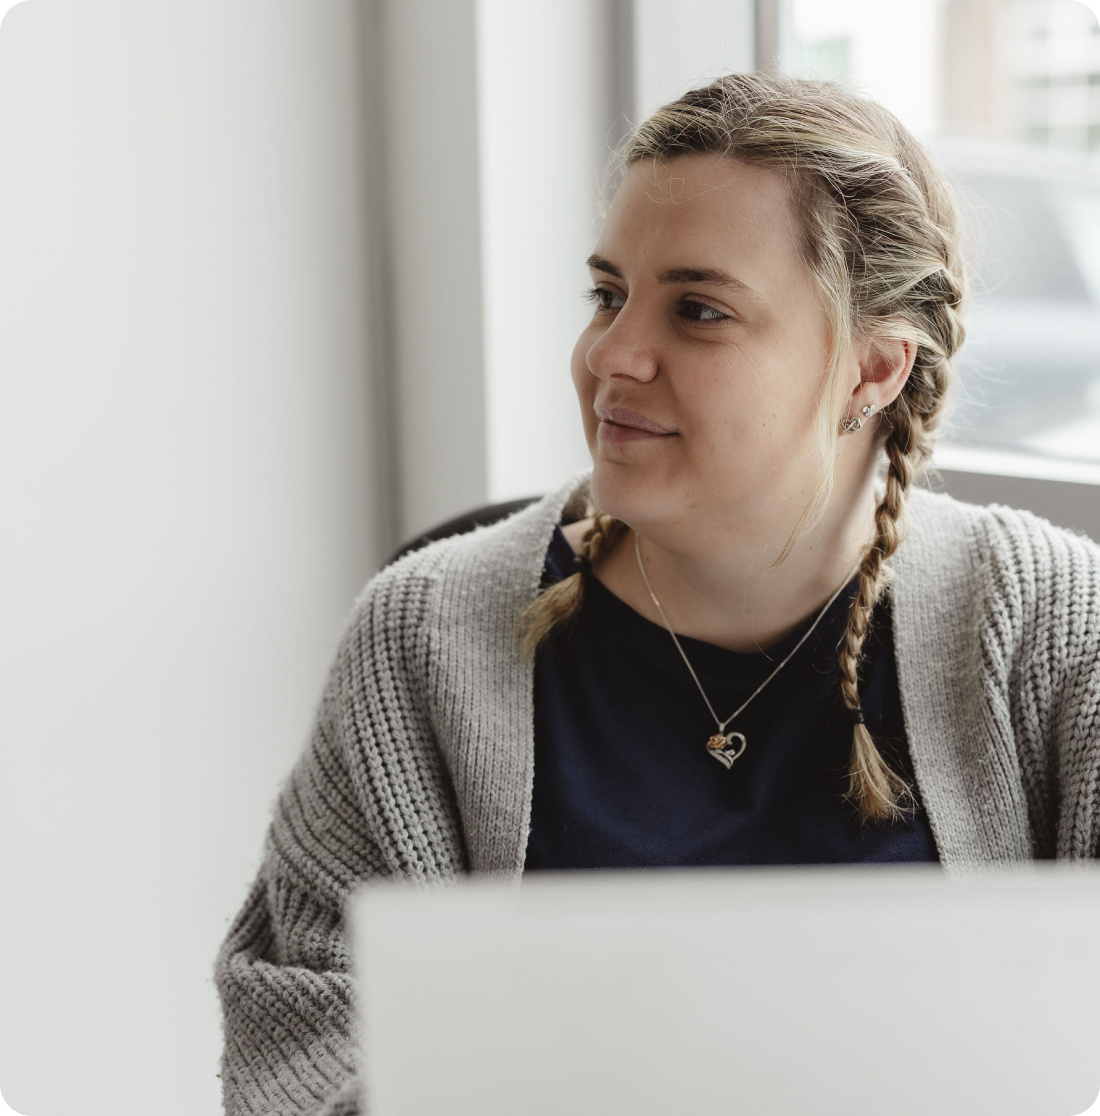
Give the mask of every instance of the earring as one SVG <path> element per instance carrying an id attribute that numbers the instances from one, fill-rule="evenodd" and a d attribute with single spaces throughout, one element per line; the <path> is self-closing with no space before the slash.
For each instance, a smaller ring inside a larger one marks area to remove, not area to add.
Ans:
<path id="1" fill-rule="evenodd" d="M 840 423 L 839 430 L 840 435 L 857 432 L 862 428 L 863 420 L 858 417 L 850 417 L 845 419 Z M 875 404 L 870 404 L 861 408 L 864 417 L 869 418 L 873 412 L 877 409 Z"/>

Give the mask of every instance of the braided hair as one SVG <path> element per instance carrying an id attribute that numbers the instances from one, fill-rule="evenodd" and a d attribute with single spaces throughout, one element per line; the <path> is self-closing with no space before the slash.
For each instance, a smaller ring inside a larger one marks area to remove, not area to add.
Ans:
<path id="1" fill-rule="evenodd" d="M 555 631 L 562 630 L 578 612 L 583 599 L 586 578 L 602 556 L 610 551 L 628 529 L 623 522 L 590 505 L 586 509 L 585 518 L 593 517 L 593 522 L 584 535 L 574 563 L 574 572 L 546 588 L 528 607 L 521 620 L 520 638 L 522 652 L 525 658 L 531 658 L 540 644 Z"/>
<path id="2" fill-rule="evenodd" d="M 849 367 L 856 343 L 906 342 L 916 349 L 912 370 L 899 396 L 877 416 L 872 428 L 885 464 L 884 489 L 874 513 L 874 538 L 862 558 L 839 657 L 840 693 L 853 725 L 848 797 L 866 822 L 896 819 L 912 801 L 911 789 L 886 763 L 861 716 L 859 667 L 875 606 L 890 589 L 890 559 L 906 535 L 906 505 L 911 485 L 927 465 L 951 384 L 951 360 L 965 338 L 963 318 L 967 294 L 959 209 L 948 182 L 913 135 L 885 108 L 837 83 L 793 78 L 776 72 L 731 73 L 659 109 L 642 123 L 613 155 L 605 182 L 604 210 L 627 169 L 644 160 L 665 161 L 688 154 L 717 154 L 779 171 L 787 180 L 799 222 L 799 253 L 812 278 L 830 326 L 832 342 L 815 420 L 819 481 L 772 567 L 784 562 L 800 538 L 824 518 L 833 489 L 839 423 L 847 404 L 842 369 Z M 624 524 L 590 506 L 594 522 L 582 541 L 577 572 L 543 592 L 520 618 L 522 646 L 528 656 L 581 606 L 585 575 L 627 531 Z"/>

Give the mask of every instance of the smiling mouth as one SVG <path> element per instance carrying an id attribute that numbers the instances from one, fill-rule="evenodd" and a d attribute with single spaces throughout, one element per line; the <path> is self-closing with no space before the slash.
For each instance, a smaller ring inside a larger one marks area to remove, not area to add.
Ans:
<path id="1" fill-rule="evenodd" d="M 622 407 L 610 407 L 598 406 L 594 409 L 597 416 L 601 421 L 601 426 L 642 433 L 654 436 L 667 436 L 677 433 L 664 427 L 643 415 Z"/>
<path id="2" fill-rule="evenodd" d="M 650 430 L 627 424 L 615 422 L 608 419 L 602 419 L 597 429 L 597 437 L 599 441 L 617 444 L 639 441 L 652 441 L 670 438 L 676 436 L 674 432 Z"/>

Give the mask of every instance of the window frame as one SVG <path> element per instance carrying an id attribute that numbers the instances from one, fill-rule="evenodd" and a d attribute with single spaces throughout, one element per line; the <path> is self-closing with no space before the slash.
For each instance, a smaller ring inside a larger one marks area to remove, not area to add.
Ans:
<path id="1" fill-rule="evenodd" d="M 985 505 L 1000 504 L 1031 511 L 1056 525 L 1085 534 L 1100 544 L 1100 463 L 1079 462 L 985 448 L 945 444 L 936 447 L 928 480 L 929 486 L 966 502 Z"/>

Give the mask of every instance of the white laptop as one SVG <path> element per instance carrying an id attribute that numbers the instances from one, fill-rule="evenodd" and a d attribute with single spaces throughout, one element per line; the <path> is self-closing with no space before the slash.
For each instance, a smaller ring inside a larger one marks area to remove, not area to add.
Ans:
<path id="1" fill-rule="evenodd" d="M 363 1063 L 370 1116 L 730 1116 L 1075 1116 L 1100 1105 L 1100 867 L 1037 866 L 989 876 L 957 878 L 930 867 L 643 871 L 532 875 L 517 886 L 477 878 L 446 886 L 368 885 L 357 895 L 351 921 L 361 992 Z"/>

